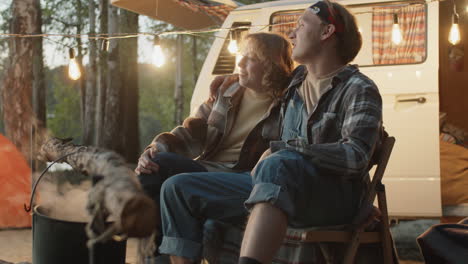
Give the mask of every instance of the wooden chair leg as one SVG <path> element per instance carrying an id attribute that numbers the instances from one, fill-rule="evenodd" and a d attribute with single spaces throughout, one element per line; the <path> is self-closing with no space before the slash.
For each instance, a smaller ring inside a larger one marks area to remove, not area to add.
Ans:
<path id="1" fill-rule="evenodd" d="M 379 207 L 382 213 L 381 218 L 382 223 L 381 224 L 382 246 L 384 260 L 384 264 L 394 264 L 393 257 L 393 253 L 391 237 L 390 236 L 388 215 L 386 198 L 385 187 L 382 183 L 376 186 L 377 192 L 377 196 Z"/>
<path id="2" fill-rule="evenodd" d="M 360 244 L 360 238 L 361 230 L 355 230 L 352 235 L 351 240 L 348 245 L 346 249 L 345 254 L 343 260 L 343 264 L 354 264 L 355 257 Z"/>

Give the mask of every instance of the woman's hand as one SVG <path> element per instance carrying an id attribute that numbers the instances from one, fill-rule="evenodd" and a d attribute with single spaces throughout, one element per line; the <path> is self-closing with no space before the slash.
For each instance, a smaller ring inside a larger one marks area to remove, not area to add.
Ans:
<path id="1" fill-rule="evenodd" d="M 135 170 L 135 174 L 139 175 L 142 173 L 149 174 L 153 173 L 157 173 L 159 170 L 159 165 L 151 160 L 154 158 L 157 152 L 158 152 L 155 147 L 152 147 L 143 152 L 138 161 L 138 164 Z"/>
<path id="2" fill-rule="evenodd" d="M 223 75 L 215 77 L 215 78 L 210 85 L 210 92 L 208 102 L 210 103 L 215 101 L 219 90 L 222 93 L 234 83 L 238 81 L 239 77 L 238 78 L 238 74 L 233 74 L 231 75 Z"/>

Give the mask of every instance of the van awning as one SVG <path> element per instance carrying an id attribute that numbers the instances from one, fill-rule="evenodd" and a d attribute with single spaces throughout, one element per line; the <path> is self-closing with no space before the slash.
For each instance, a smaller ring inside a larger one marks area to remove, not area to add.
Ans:
<path id="1" fill-rule="evenodd" d="M 220 26 L 230 11 L 237 7 L 237 3 L 231 0 L 148 0 L 111 0 L 111 4 L 118 7 L 159 20 L 172 24 L 177 27 L 192 30 L 202 29 L 214 26 Z"/>

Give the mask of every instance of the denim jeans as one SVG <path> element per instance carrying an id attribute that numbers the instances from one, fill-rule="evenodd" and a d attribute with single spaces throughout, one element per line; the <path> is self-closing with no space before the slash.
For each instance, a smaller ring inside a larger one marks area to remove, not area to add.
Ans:
<path id="1" fill-rule="evenodd" d="M 137 176 L 139 180 L 145 193 L 153 199 L 158 206 L 160 203 L 160 192 L 163 182 L 173 175 L 185 172 L 200 172 L 207 171 L 204 167 L 195 161 L 174 153 L 166 152 L 157 153 L 152 160 L 159 165 L 159 170 L 157 173 L 145 174 L 143 173 Z M 158 236 L 156 239 L 156 244 L 159 245 L 161 244 L 162 237 Z M 158 234 L 161 234 L 162 230 L 160 225 L 158 223 L 157 228 Z M 162 222 L 159 218 L 157 223 Z"/>
<path id="2" fill-rule="evenodd" d="M 288 215 L 288 225 L 296 227 L 334 225 L 348 223 L 352 218 L 360 196 L 360 184 L 345 180 L 334 176 L 321 174 L 311 162 L 301 153 L 291 150 L 281 150 L 274 153 L 259 163 L 254 174 L 254 188 L 249 198 L 245 203 L 246 207 L 250 209 L 257 203 L 264 202 L 270 202 Z M 283 121 L 282 140 L 286 142 L 290 139 L 302 138 L 307 140 L 307 129 L 308 115 L 305 104 L 300 96 L 296 92 L 289 101 L 286 110 Z"/>
<path id="3" fill-rule="evenodd" d="M 258 164 L 256 169 L 252 176 L 248 173 L 186 173 L 174 176 L 167 180 L 163 185 L 161 193 L 161 213 L 164 237 L 160 249 L 161 253 L 180 256 L 195 260 L 201 257 L 203 229 L 203 224 L 206 219 L 213 219 L 230 223 L 235 225 L 244 223 L 248 212 L 255 204 L 267 202 L 272 204 L 287 214 L 289 225 L 296 227 L 330 225 L 347 223 L 351 220 L 357 200 L 352 198 L 355 193 L 359 193 L 354 185 L 347 181 L 321 174 L 308 159 L 296 151 L 282 150 L 272 154 Z M 306 137 L 307 121 L 307 114 L 302 99 L 296 95 L 289 102 L 285 115 L 283 126 L 282 140 L 286 141 L 293 138 Z"/>
<path id="4" fill-rule="evenodd" d="M 194 260 L 201 259 L 203 235 L 203 228 L 204 222 L 208 219 L 217 220 L 235 225 L 241 225 L 245 224 L 245 220 L 248 213 L 243 204 L 248 197 L 252 189 L 252 179 L 249 173 L 235 173 L 203 172 L 201 173 L 185 173 L 173 176 L 164 182 L 161 191 L 161 211 L 163 238 L 162 243 L 159 249 L 159 253 L 180 256 Z"/>

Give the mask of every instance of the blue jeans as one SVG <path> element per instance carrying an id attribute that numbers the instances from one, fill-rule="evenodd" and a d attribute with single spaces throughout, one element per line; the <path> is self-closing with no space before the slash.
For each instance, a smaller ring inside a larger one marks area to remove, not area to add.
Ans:
<path id="1" fill-rule="evenodd" d="M 159 249 L 159 253 L 180 256 L 194 260 L 201 259 L 203 235 L 203 228 L 204 222 L 208 219 L 212 219 L 217 220 L 235 225 L 241 225 L 245 224 L 245 220 L 248 213 L 243 204 L 248 197 L 252 189 L 252 179 L 249 173 L 229 173 L 208 172 L 204 173 L 185 173 L 173 176 L 164 182 L 161 191 L 161 213 L 163 237 L 162 243 Z"/>
<path id="2" fill-rule="evenodd" d="M 207 171 L 204 167 L 195 161 L 174 153 L 166 152 L 157 153 L 152 160 L 159 165 L 159 171 L 156 173 L 138 175 L 139 180 L 145 193 L 155 201 L 156 205 L 160 205 L 160 192 L 163 182 L 173 175 L 185 172 L 200 172 Z M 160 224 L 161 220 L 157 218 L 157 230 L 159 235 L 162 232 Z M 158 236 L 155 241 L 158 246 L 161 244 L 162 237 Z"/>
<path id="3" fill-rule="evenodd" d="M 243 224 L 248 213 L 246 209 L 250 209 L 257 203 L 270 203 L 287 214 L 289 225 L 296 227 L 331 225 L 350 223 L 358 204 L 362 186 L 358 183 L 343 180 L 338 177 L 321 174 L 309 160 L 298 152 L 289 150 L 280 150 L 258 163 L 254 176 L 247 173 L 186 173 L 174 176 L 167 180 L 163 185 L 161 192 L 161 214 L 163 229 L 163 239 L 159 252 L 166 254 L 180 256 L 195 260 L 201 257 L 203 229 L 203 224 L 206 219 L 214 219 L 234 224 Z M 302 99 L 298 96 L 294 96 L 290 101 L 287 108 L 283 124 L 282 140 L 286 141 L 293 138 L 302 137 L 307 138 L 307 115 Z"/>
<path id="4" fill-rule="evenodd" d="M 316 168 L 306 157 L 297 151 L 289 150 L 280 150 L 258 163 L 254 178 L 254 188 L 249 198 L 245 203 L 246 207 L 250 209 L 257 203 L 264 202 L 269 202 L 287 214 L 288 218 L 288 224 L 295 227 L 318 226 L 344 224 L 350 222 L 358 205 L 362 187 L 360 183 L 344 180 L 338 177 L 321 173 Z M 284 115 L 281 139 L 286 142 L 291 139 L 301 138 L 307 140 L 308 113 L 301 97 L 296 92 L 289 101 Z"/>

